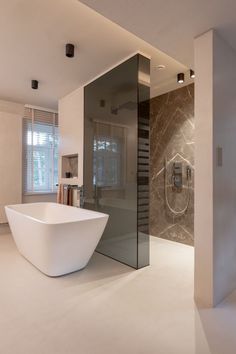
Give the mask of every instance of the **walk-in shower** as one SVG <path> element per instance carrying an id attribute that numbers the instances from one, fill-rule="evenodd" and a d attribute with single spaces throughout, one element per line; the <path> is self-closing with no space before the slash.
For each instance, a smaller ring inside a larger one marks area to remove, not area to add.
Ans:
<path id="1" fill-rule="evenodd" d="M 150 214 L 150 231 L 151 235 L 183 243 L 190 245 L 194 245 L 194 85 L 190 84 L 151 99 L 150 110 Z"/>

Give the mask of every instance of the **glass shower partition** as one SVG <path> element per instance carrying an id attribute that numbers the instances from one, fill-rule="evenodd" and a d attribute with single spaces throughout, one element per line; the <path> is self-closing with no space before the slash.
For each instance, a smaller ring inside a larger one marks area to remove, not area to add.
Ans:
<path id="1" fill-rule="evenodd" d="M 84 208 L 95 210 L 109 214 L 109 220 L 103 235 L 97 247 L 97 251 L 103 254 L 137 269 L 149 265 L 149 139 L 149 109 L 150 87 L 150 60 L 142 55 L 137 54 L 86 86 L 84 92 L 85 96 L 84 135 Z"/>

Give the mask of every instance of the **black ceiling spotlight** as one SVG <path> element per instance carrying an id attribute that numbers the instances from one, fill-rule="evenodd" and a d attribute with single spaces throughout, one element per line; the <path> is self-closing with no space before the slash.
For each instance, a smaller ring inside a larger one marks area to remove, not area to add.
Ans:
<path id="1" fill-rule="evenodd" d="M 104 99 L 101 99 L 100 102 L 100 107 L 104 108 L 106 103 Z"/>
<path id="2" fill-rule="evenodd" d="M 70 58 L 73 58 L 74 56 L 74 52 L 75 46 L 73 44 L 69 43 L 67 43 L 66 46 L 66 56 Z"/>
<path id="3" fill-rule="evenodd" d="M 193 78 L 191 79 L 195 78 L 195 73 L 191 68 L 190 71 L 190 78 Z"/>
<path id="4" fill-rule="evenodd" d="M 177 76 L 177 82 L 181 84 L 184 82 L 184 73 L 178 73 Z"/>
<path id="5" fill-rule="evenodd" d="M 31 88 L 34 89 L 38 89 L 38 81 L 36 80 L 31 80 Z"/>

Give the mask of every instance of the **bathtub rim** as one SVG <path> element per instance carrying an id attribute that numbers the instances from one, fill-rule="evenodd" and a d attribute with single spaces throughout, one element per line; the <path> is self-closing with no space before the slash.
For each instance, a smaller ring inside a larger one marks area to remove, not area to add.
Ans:
<path id="1" fill-rule="evenodd" d="M 103 218 L 109 218 L 109 215 L 104 213 L 87 209 L 80 208 L 66 205 L 52 202 L 38 202 L 36 203 L 23 203 L 7 205 L 5 207 L 4 206 L 6 213 L 8 209 L 18 214 L 26 217 L 31 220 L 48 226 L 52 226 L 70 224 L 92 220 L 95 220 Z M 87 211 L 92 214 L 100 214 L 96 217 L 95 217 L 84 219 L 68 221 L 52 222 L 47 222 L 29 215 L 18 210 L 17 210 L 13 208 L 22 205 L 28 205 L 28 206 L 32 205 L 36 205 L 37 204 L 43 205 L 48 204 L 71 208 L 75 208 L 79 210 L 81 209 L 82 210 Z"/>

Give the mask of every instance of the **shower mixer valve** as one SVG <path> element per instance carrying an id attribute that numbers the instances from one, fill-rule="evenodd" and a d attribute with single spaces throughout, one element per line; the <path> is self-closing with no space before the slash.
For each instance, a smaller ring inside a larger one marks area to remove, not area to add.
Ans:
<path id="1" fill-rule="evenodd" d="M 182 163 L 180 162 L 174 162 L 173 165 L 172 175 L 172 179 L 173 187 L 179 190 L 180 189 L 181 189 L 183 184 L 182 177 Z"/>
<path id="2" fill-rule="evenodd" d="M 187 180 L 191 180 L 192 172 L 191 167 L 188 165 L 186 168 L 186 174 Z"/>
<path id="3" fill-rule="evenodd" d="M 164 183 L 165 197 L 166 205 L 169 211 L 176 217 L 180 217 L 184 215 L 188 209 L 190 200 L 190 189 L 192 169 L 188 164 L 186 167 L 186 202 L 182 209 L 177 209 L 171 206 L 170 201 L 169 203 L 168 190 L 169 185 L 168 182 L 169 178 L 168 177 L 168 167 L 167 158 L 165 158 L 165 163 L 164 167 L 165 171 L 164 178 Z M 174 162 L 172 163 L 172 167 L 171 182 L 172 190 L 177 192 L 181 192 L 183 187 L 183 163 L 178 161 L 179 162 Z"/>
<path id="4" fill-rule="evenodd" d="M 182 163 L 180 162 L 175 162 L 173 163 L 172 176 L 172 181 L 173 187 L 179 190 L 183 187 L 183 178 L 182 167 Z M 192 171 L 190 166 L 188 165 L 186 168 L 186 177 L 189 182 L 191 179 L 191 175 Z"/>

